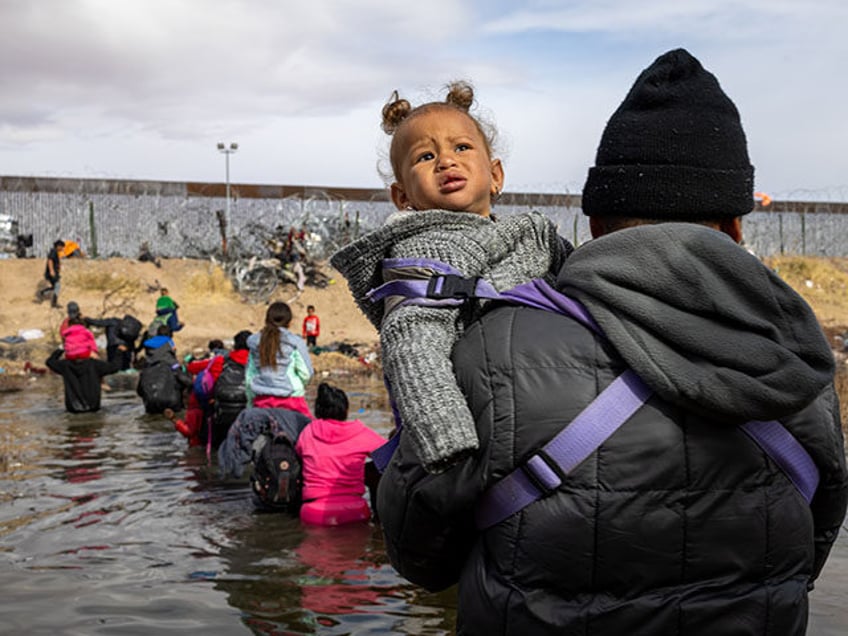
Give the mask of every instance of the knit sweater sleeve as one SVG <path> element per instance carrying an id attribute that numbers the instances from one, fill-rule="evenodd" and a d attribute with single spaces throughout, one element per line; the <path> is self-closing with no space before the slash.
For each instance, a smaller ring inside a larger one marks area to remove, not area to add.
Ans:
<path id="1" fill-rule="evenodd" d="M 431 308 L 412 305 L 400 307 L 386 316 L 381 329 L 381 339 L 384 369 L 404 427 L 404 434 L 408 435 L 421 463 L 431 472 L 439 472 L 478 448 L 478 441 L 474 422 L 464 397 L 456 382 L 450 356 L 453 346 L 460 334 L 459 310 L 450 308 Z"/>

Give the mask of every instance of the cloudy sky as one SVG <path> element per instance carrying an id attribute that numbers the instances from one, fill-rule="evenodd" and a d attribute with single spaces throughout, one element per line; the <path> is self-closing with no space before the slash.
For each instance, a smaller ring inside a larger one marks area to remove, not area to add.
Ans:
<path id="1" fill-rule="evenodd" d="M 443 96 L 442 87 L 453 78 L 472 80 L 482 112 L 498 127 L 509 191 L 580 192 L 604 125 L 640 71 L 668 49 L 684 46 L 716 75 L 741 112 L 756 173 L 756 188 L 778 198 L 848 201 L 847 37 L 848 4 L 841 0 L 579 0 L 429 0 L 422 2 L 371 0 L 0 0 L 0 174 L 165 180 L 224 181 L 225 161 L 215 143 L 237 141 L 240 150 L 230 158 L 232 182 L 321 186 L 382 187 L 377 165 L 388 141 L 379 128 L 380 109 L 394 88 L 414 103 Z"/>

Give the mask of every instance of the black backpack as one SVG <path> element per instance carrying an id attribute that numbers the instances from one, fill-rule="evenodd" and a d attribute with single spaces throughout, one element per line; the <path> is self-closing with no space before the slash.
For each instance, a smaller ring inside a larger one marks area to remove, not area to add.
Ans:
<path id="1" fill-rule="evenodd" d="M 226 356 L 220 375 L 215 383 L 214 394 L 215 402 L 219 403 L 223 402 L 239 404 L 243 406 L 247 404 L 247 399 L 245 387 L 245 366 L 238 363 Z"/>
<path id="2" fill-rule="evenodd" d="M 265 442 L 258 451 L 254 450 L 253 457 L 254 466 L 251 481 L 252 490 L 258 506 L 270 510 L 284 511 L 295 515 L 299 510 L 302 502 L 303 477 L 301 460 L 294 447 L 294 443 L 286 433 L 278 433 L 275 437 L 263 436 Z"/>
<path id="3" fill-rule="evenodd" d="M 131 315 L 127 314 L 120 321 L 117 327 L 117 334 L 120 339 L 126 342 L 134 342 L 140 334 L 142 329 L 142 324 L 138 319 Z"/>

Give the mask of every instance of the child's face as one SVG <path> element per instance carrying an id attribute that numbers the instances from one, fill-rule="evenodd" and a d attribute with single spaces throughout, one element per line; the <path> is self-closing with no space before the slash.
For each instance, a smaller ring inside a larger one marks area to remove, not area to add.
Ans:
<path id="1" fill-rule="evenodd" d="M 503 171 L 500 160 L 490 158 L 486 141 L 471 118 L 463 112 L 450 108 L 437 108 L 414 117 L 402 126 L 395 139 L 398 169 L 397 180 L 391 187 L 392 198 L 398 209 L 412 208 L 417 210 L 438 209 L 468 212 L 488 217 L 491 211 L 491 199 L 500 189 L 503 183 Z"/>

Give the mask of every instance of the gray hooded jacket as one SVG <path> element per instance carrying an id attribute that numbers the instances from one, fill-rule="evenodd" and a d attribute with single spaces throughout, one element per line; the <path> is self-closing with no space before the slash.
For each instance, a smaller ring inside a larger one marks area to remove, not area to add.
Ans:
<path id="1" fill-rule="evenodd" d="M 580 246 L 560 269 L 556 288 L 583 302 L 608 337 L 606 341 L 568 317 L 526 307 L 495 307 L 469 326 L 453 352 L 457 381 L 468 398 L 480 441 L 479 451 L 439 476 L 426 473 L 403 437 L 380 483 L 377 505 L 392 565 L 413 582 L 435 590 L 459 582 L 458 634 L 731 634 L 803 634 L 806 626 L 808 585 L 818 576 L 846 513 L 848 483 L 838 404 L 833 388 L 834 357 L 811 309 L 780 278 L 723 234 L 699 225 L 673 223 L 622 230 Z M 474 527 L 473 511 L 482 493 L 548 442 L 628 366 L 657 393 L 591 456 L 571 472 L 558 489 L 482 533 Z M 777 418 L 806 449 L 820 472 L 819 488 L 809 506 L 785 475 L 737 426 L 746 420 Z"/>

